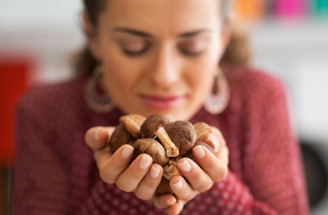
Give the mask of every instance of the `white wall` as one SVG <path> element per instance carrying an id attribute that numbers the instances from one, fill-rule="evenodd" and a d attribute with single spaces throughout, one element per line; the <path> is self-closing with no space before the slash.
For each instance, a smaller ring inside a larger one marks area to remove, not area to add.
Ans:
<path id="1" fill-rule="evenodd" d="M 63 23 L 72 24 L 77 21 L 78 14 L 81 9 L 81 0 L 0 0 L 0 26 L 7 28 L 14 28 L 18 27 L 21 28 L 33 26 L 48 27 L 56 25 L 61 27 Z"/>
<path id="2" fill-rule="evenodd" d="M 80 16 L 82 5 L 80 0 L 0 0 L 0 55 L 5 56 L 26 55 L 31 57 L 37 62 L 36 69 L 33 73 L 31 78 L 31 82 L 40 81 L 52 82 L 68 78 L 71 74 L 70 64 L 68 60 L 71 54 L 78 49 L 84 44 L 84 40 L 80 26 Z"/>
<path id="3" fill-rule="evenodd" d="M 282 78 L 289 88 L 291 101 L 291 111 L 295 119 L 296 126 L 300 135 L 304 138 L 307 138 L 321 142 L 326 142 L 328 147 L 328 82 L 328 20 L 319 20 L 309 19 L 308 20 L 288 21 L 284 20 L 276 21 L 267 21 L 256 24 L 250 28 L 250 33 L 251 42 L 254 52 L 254 59 L 253 64 L 270 72 Z"/>

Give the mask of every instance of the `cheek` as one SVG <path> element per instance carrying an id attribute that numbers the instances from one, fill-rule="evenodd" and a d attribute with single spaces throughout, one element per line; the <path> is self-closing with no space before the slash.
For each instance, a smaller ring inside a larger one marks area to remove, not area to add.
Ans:
<path id="1" fill-rule="evenodd" d="M 215 51 L 210 54 L 206 55 L 202 58 L 198 60 L 192 68 L 191 72 L 187 73 L 189 74 L 189 83 L 193 90 L 195 95 L 204 99 L 208 94 L 211 91 L 214 79 L 214 76 L 216 71 L 218 67 L 219 59 L 219 51 Z"/>
<path id="2" fill-rule="evenodd" d="M 116 93 L 113 91 L 116 91 L 116 86 L 122 86 L 122 89 L 126 88 L 123 86 L 128 83 L 125 80 L 125 75 L 123 72 L 119 72 L 123 69 L 121 65 L 119 64 L 114 63 L 114 64 L 109 60 L 105 62 L 104 61 L 105 72 L 104 76 L 105 84 L 106 91 L 112 93 Z"/>
<path id="3" fill-rule="evenodd" d="M 126 91 L 133 82 L 134 79 L 133 74 L 136 74 L 133 68 L 136 68 L 122 55 L 121 51 L 113 41 L 108 38 L 108 35 L 101 31 L 100 35 L 99 46 L 100 48 L 101 60 L 105 70 L 105 73 L 103 78 L 104 82 L 103 81 L 104 87 L 109 94 L 117 93 L 113 91 L 117 91 L 120 89 L 117 89 L 119 86 L 121 91 Z"/>
<path id="4" fill-rule="evenodd" d="M 124 93 L 131 90 L 137 81 L 137 77 L 136 77 L 138 73 L 134 70 L 135 67 L 129 63 L 126 62 L 126 59 L 114 53 L 108 53 L 106 58 L 103 63 L 106 71 L 104 77 L 106 86 L 105 87 L 106 89 L 110 94 L 115 93 Z"/>
<path id="5" fill-rule="evenodd" d="M 215 68 L 211 67 L 205 67 L 200 70 L 196 71 L 195 70 L 195 75 L 193 75 L 190 79 L 190 88 L 191 86 L 193 90 L 193 94 L 195 97 L 195 99 L 199 99 L 203 100 L 203 98 L 207 96 L 210 91 L 211 90 L 213 81 Z"/>

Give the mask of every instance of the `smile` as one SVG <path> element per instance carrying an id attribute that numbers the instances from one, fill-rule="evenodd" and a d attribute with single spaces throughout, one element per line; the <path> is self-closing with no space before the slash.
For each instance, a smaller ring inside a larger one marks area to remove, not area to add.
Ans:
<path id="1" fill-rule="evenodd" d="M 144 95 L 139 96 L 144 103 L 152 108 L 162 110 L 166 109 L 170 109 L 176 107 L 182 103 L 184 99 L 184 97 L 182 96 L 168 96 Z"/>

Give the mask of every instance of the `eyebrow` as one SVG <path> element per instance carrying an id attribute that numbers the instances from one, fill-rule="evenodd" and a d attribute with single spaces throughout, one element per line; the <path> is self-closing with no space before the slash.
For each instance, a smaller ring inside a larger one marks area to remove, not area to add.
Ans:
<path id="1" fill-rule="evenodd" d="M 185 37 L 191 37 L 201 33 L 207 32 L 211 32 L 211 30 L 209 29 L 200 29 L 200 30 L 189 32 L 181 34 L 180 33 L 179 37 L 187 38 Z"/>
<path id="2" fill-rule="evenodd" d="M 152 37 L 152 35 L 148 33 L 142 31 L 129 28 L 125 28 L 117 27 L 113 29 L 113 31 L 120 32 L 128 33 L 133 35 L 145 37 Z M 190 32 L 179 34 L 178 37 L 182 37 L 185 38 L 194 36 L 201 33 L 207 32 L 211 32 L 211 30 L 209 29 L 202 29 L 194 31 Z"/>
<path id="3" fill-rule="evenodd" d="M 145 32 L 133 29 L 127 28 L 121 28 L 117 27 L 113 29 L 113 31 L 120 32 L 122 32 L 132 34 L 138 36 L 149 37 L 153 36 L 152 35 Z"/>

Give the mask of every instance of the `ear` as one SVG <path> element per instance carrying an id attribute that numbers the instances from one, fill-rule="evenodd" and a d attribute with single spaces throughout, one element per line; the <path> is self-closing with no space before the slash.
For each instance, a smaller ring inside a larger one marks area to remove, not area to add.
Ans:
<path id="1" fill-rule="evenodd" d="M 224 20 L 222 24 L 222 30 L 221 37 L 222 43 L 224 47 L 224 51 L 226 49 L 230 42 L 231 38 L 233 23 L 235 19 L 235 14 L 234 16 L 233 12 L 230 12 Z"/>
<path id="2" fill-rule="evenodd" d="M 88 47 L 94 57 L 95 58 L 100 61 L 101 61 L 101 58 L 99 40 L 97 36 L 98 35 L 97 32 L 96 28 L 92 23 L 86 11 L 84 10 L 81 15 L 81 19 L 83 30 L 86 36 L 87 42 Z"/>

